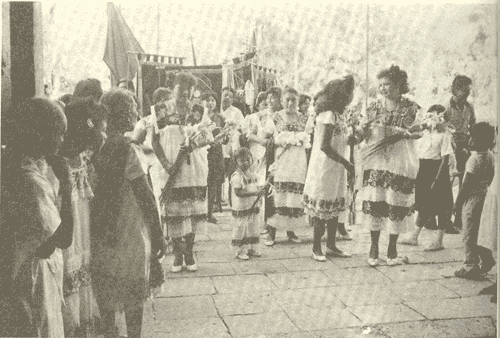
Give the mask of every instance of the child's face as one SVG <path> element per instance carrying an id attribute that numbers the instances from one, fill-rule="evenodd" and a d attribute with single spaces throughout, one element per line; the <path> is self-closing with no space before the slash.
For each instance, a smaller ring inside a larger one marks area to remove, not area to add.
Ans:
<path id="1" fill-rule="evenodd" d="M 202 114 L 198 111 L 193 111 L 193 117 L 197 124 L 198 123 L 200 122 L 202 118 Z"/>
<path id="2" fill-rule="evenodd" d="M 210 111 L 210 112 L 214 110 L 216 106 L 216 101 L 214 97 L 211 96 L 204 101 L 203 102 L 208 111 Z"/>
<path id="3" fill-rule="evenodd" d="M 249 169 L 252 163 L 252 161 L 251 157 L 247 156 L 242 156 L 237 159 L 237 165 L 240 170 L 245 171 Z"/>
<path id="4" fill-rule="evenodd" d="M 326 103 L 327 105 L 326 95 L 322 94 L 318 96 L 314 102 L 314 109 L 317 114 L 323 112 L 327 110 Z"/>
<path id="5" fill-rule="evenodd" d="M 298 101 L 298 97 L 291 93 L 286 93 L 282 98 L 282 105 L 285 109 L 287 113 L 292 113 L 297 111 Z"/>
<path id="6" fill-rule="evenodd" d="M 103 119 L 94 130 L 96 135 L 96 137 L 91 150 L 98 152 L 99 152 L 105 143 L 105 142 L 107 138 L 107 121 Z"/>

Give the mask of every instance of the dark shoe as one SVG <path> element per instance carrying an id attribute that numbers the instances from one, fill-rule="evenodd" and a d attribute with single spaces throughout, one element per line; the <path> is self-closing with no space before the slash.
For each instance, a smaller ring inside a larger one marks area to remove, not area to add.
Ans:
<path id="1" fill-rule="evenodd" d="M 352 254 L 348 253 L 349 252 L 344 252 L 338 249 L 339 248 L 334 248 L 333 250 L 328 247 L 327 246 L 326 255 L 338 258 L 347 258 L 352 257 Z"/>
<path id="2" fill-rule="evenodd" d="M 176 238 L 172 240 L 173 246 L 174 261 L 172 267 L 171 266 L 171 271 L 175 273 L 182 271 L 183 260 L 182 247 L 181 248 L 182 242 L 180 238 Z"/>
<path id="3" fill-rule="evenodd" d="M 488 287 L 482 289 L 479 293 L 481 295 L 485 294 L 486 295 L 496 295 L 497 293 L 497 283 L 494 284 Z"/>
<path id="4" fill-rule="evenodd" d="M 194 232 L 189 234 L 185 236 L 186 245 L 186 249 L 184 253 L 184 258 L 186 265 L 187 270 L 190 271 L 197 271 L 198 268 L 194 259 L 193 252 L 194 242 L 195 236 Z"/>
<path id="5" fill-rule="evenodd" d="M 302 242 L 296 235 L 293 231 L 287 231 L 287 235 L 290 241 L 294 242 L 295 243 L 300 243 Z"/>
<path id="6" fill-rule="evenodd" d="M 478 246 L 479 254 L 481 262 L 480 263 L 480 273 L 483 274 L 487 273 L 494 267 L 496 263 L 491 251 L 491 250 L 488 249 L 481 246 Z"/>
<path id="7" fill-rule="evenodd" d="M 479 267 L 475 265 L 476 266 L 469 267 L 471 266 L 465 266 L 463 267 L 459 270 L 455 271 L 454 275 L 459 278 L 470 279 L 475 279 L 480 275 L 480 271 Z"/>
<path id="8" fill-rule="evenodd" d="M 217 224 L 217 219 L 212 215 L 211 215 L 207 217 L 207 222 L 214 223 L 212 224 Z"/>

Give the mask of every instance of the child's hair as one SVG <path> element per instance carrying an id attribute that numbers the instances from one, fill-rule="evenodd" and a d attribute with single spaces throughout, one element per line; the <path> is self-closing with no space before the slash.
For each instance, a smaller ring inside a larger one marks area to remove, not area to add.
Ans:
<path id="1" fill-rule="evenodd" d="M 153 93 L 152 100 L 153 98 L 153 104 L 155 104 L 159 102 L 169 98 L 171 95 L 172 97 L 172 91 L 169 89 L 165 87 L 158 87 Z"/>
<path id="2" fill-rule="evenodd" d="M 288 86 L 283 90 L 282 95 L 283 96 L 288 93 L 293 95 L 297 97 L 298 99 L 300 95 L 298 91 L 295 89 L 291 87 Z"/>
<path id="3" fill-rule="evenodd" d="M 200 122 L 202 117 L 204 113 L 204 107 L 198 104 L 196 104 L 192 106 L 191 110 L 186 118 L 186 124 L 189 125 L 194 125 Z M 197 118 L 195 114 L 196 112 L 200 113 L 201 117 L 199 118 Z"/>
<path id="4" fill-rule="evenodd" d="M 184 84 L 188 85 L 189 88 L 196 87 L 198 81 L 196 77 L 190 73 L 186 72 L 180 72 L 175 75 L 174 82 L 173 81 L 174 88 L 178 83 L 179 85 Z"/>
<path id="5" fill-rule="evenodd" d="M 435 104 L 430 107 L 427 112 L 430 113 L 434 112 L 438 114 L 440 114 L 444 112 L 446 110 L 444 106 L 437 104 Z"/>
<path id="6" fill-rule="evenodd" d="M 345 108 L 352 100 L 351 96 L 354 90 L 355 83 L 352 75 L 348 75 L 343 78 L 330 81 L 324 88 L 324 89 L 317 93 L 314 98 L 315 103 L 319 96 L 324 95 L 326 96 L 326 103 L 324 109 L 329 110 L 343 112 Z"/>
<path id="7" fill-rule="evenodd" d="M 97 137 L 95 131 L 96 129 L 102 121 L 106 120 L 109 112 L 107 108 L 103 105 L 98 103 L 90 97 L 85 98 L 77 98 L 71 101 L 66 107 L 65 112 L 67 119 L 68 127 L 65 141 L 66 145 L 71 144 L 71 147 L 78 149 L 80 152 L 91 146 Z"/>
<path id="8" fill-rule="evenodd" d="M 257 96 L 255 104 L 256 110 L 258 110 L 258 108 L 261 102 L 265 100 L 266 100 L 266 92 L 260 92 Z"/>
<path id="9" fill-rule="evenodd" d="M 253 159 L 253 157 L 249 149 L 245 147 L 242 147 L 235 151 L 233 156 L 234 158 L 234 162 L 237 163 L 237 160 L 241 158 L 248 157 L 251 159 Z"/>
<path id="10" fill-rule="evenodd" d="M 281 100 L 282 92 L 281 88 L 277 87 L 270 87 L 266 92 L 266 98 L 270 95 L 272 95 L 276 97 L 280 102 Z"/>
<path id="11" fill-rule="evenodd" d="M 201 94 L 201 101 L 209 101 L 207 100 L 211 97 L 213 97 L 216 102 L 217 100 L 217 94 L 215 92 L 211 91 L 206 93 L 205 92 L 202 96 Z"/>
<path id="12" fill-rule="evenodd" d="M 470 141 L 472 150 L 480 151 L 484 151 L 489 150 L 493 148 L 495 143 L 495 128 L 486 122 L 482 122 L 475 124 L 471 131 L 471 137 Z"/>
<path id="13" fill-rule="evenodd" d="M 73 94 L 73 97 L 78 97 L 82 98 L 90 96 L 94 98 L 98 102 L 103 94 L 101 83 L 98 79 L 92 78 L 88 79 L 79 81 L 75 87 Z"/>
<path id="14" fill-rule="evenodd" d="M 311 101 L 311 97 L 305 94 L 300 94 L 299 101 L 299 106 L 306 102 L 307 100 Z"/>
<path id="15" fill-rule="evenodd" d="M 70 93 L 66 94 L 65 94 L 61 96 L 58 100 L 61 101 L 67 106 L 71 100 L 73 96 L 73 94 L 68 94 Z"/>
<path id="16" fill-rule="evenodd" d="M 226 91 L 230 91 L 233 95 L 234 97 L 236 94 L 236 93 L 234 89 L 228 86 L 226 86 L 222 88 L 222 92 Z"/>
<path id="17" fill-rule="evenodd" d="M 104 105 L 108 110 L 109 112 L 107 121 L 108 125 L 108 131 L 116 130 L 120 130 L 125 127 L 125 124 L 127 124 L 130 113 L 133 108 L 133 104 L 135 100 L 135 97 L 132 92 L 122 88 L 113 88 L 102 96 L 100 103 Z"/>
<path id="18" fill-rule="evenodd" d="M 56 128 L 55 123 L 64 110 L 60 105 L 46 98 L 34 97 L 23 102 L 16 107 L 15 113 L 12 122 L 12 133 L 8 146 L 21 154 L 32 156 L 47 155 L 47 151 L 48 141 L 55 132 Z"/>
<path id="19" fill-rule="evenodd" d="M 192 112 L 199 112 L 202 116 L 204 112 L 204 110 L 203 106 L 202 106 L 198 104 L 194 104 L 191 109 Z"/>

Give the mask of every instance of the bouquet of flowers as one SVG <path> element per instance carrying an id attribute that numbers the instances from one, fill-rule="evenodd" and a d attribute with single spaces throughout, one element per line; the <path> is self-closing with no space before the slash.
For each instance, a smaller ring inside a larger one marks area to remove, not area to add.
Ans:
<path id="1" fill-rule="evenodd" d="M 415 124 L 419 126 L 421 130 L 427 130 L 430 132 L 434 131 L 441 132 L 450 131 L 452 134 L 455 130 L 455 128 L 444 120 L 444 113 L 438 114 L 430 112 L 432 113 L 425 113 Z"/>
<path id="2" fill-rule="evenodd" d="M 292 146 L 303 147 L 307 149 L 311 147 L 310 139 L 310 135 L 305 132 L 280 132 L 275 138 L 275 143 L 287 146 Z"/>

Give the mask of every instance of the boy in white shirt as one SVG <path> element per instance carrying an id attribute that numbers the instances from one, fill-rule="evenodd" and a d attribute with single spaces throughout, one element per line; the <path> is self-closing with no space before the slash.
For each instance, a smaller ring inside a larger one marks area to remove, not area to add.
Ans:
<path id="1" fill-rule="evenodd" d="M 419 212 L 415 227 L 407 236 L 401 237 L 400 244 L 413 245 L 418 245 L 418 237 L 423 226 L 436 232 L 436 239 L 424 251 L 438 251 L 444 249 L 443 238 L 445 230 L 451 226 L 451 217 L 453 205 L 453 197 L 449 171 L 449 158 L 453 155 L 452 134 L 447 128 L 442 117 L 445 108 L 440 105 L 433 105 L 429 109 L 422 123 L 422 138 L 417 141 L 420 164 L 415 183 L 415 209 Z"/>

